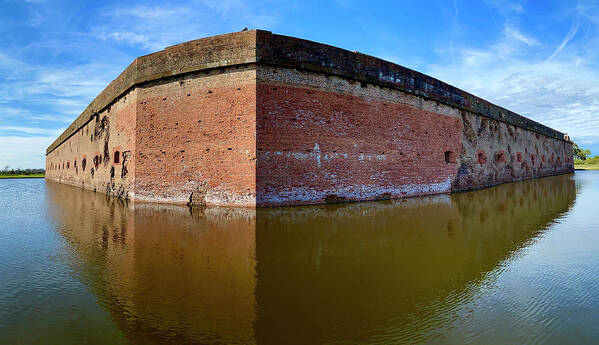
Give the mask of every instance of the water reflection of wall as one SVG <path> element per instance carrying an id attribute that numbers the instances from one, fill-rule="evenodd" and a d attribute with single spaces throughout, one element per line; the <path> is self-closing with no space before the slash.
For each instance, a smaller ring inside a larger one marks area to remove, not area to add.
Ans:
<path id="1" fill-rule="evenodd" d="M 480 191 L 444 196 L 370 203 L 250 210 L 211 209 L 191 211 L 179 207 L 145 206 L 126 207 L 97 194 L 66 186 L 48 184 L 49 199 L 59 232 L 68 244 L 69 254 L 77 273 L 109 311 L 127 337 L 136 342 L 219 343 L 300 344 L 336 342 L 414 342 L 431 336 L 453 317 L 452 306 L 468 300 L 479 285 L 493 275 L 494 271 L 537 236 L 572 205 L 576 186 L 569 175 L 508 184 Z"/>
<path id="2" fill-rule="evenodd" d="M 149 344 L 171 341 L 177 343 L 211 343 L 244 344 L 254 342 L 253 323 L 255 319 L 255 212 L 246 210 L 212 209 L 206 212 L 190 214 L 189 209 L 181 207 L 145 206 L 127 207 L 101 194 L 49 182 L 48 187 L 49 204 L 59 232 L 68 244 L 67 252 L 76 272 L 97 296 L 100 303 L 109 310 L 118 326 L 132 343 Z"/>
<path id="3" fill-rule="evenodd" d="M 477 285 L 505 260 L 511 257 L 571 206 L 575 197 L 574 181 L 569 177 L 556 177 L 499 186 L 485 190 L 426 199 L 412 199 L 383 203 L 368 203 L 306 208 L 290 208 L 258 211 L 256 232 L 257 274 L 256 299 L 259 307 L 256 334 L 259 343 L 270 344 L 282 343 L 293 344 L 348 342 L 367 343 L 412 343 L 435 337 L 454 316 L 452 308 L 470 298 Z"/>

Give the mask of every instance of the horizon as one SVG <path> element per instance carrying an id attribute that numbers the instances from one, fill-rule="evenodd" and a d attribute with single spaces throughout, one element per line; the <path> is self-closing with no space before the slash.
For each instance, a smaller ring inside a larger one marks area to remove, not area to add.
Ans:
<path id="1" fill-rule="evenodd" d="M 43 1 L 3 1 L 0 28 L 6 38 L 0 45 L 0 143 L 0 165 L 15 168 L 44 168 L 46 149 L 104 88 L 136 58 L 185 41 L 237 31 L 247 27 L 319 42 L 381 58 L 428 75 L 569 135 L 581 148 L 588 149 L 595 155 L 599 152 L 599 88 L 598 41 L 596 35 L 599 22 L 599 6 L 597 1 L 579 1 L 573 6 L 555 2 L 545 8 L 545 2 L 525 2 L 494 0 L 467 4 L 463 1 L 403 4 L 394 10 L 381 6 L 364 6 L 352 0 L 341 0 L 319 5 L 323 11 L 311 11 L 312 2 L 282 6 L 269 1 L 254 3 L 230 0 L 218 2 L 202 1 L 180 3 L 134 2 L 126 6 L 85 4 L 63 1 L 50 4 Z M 90 24 L 100 22 L 96 17 L 103 18 L 102 24 L 95 26 Z M 392 20 L 380 21 L 391 13 Z"/>

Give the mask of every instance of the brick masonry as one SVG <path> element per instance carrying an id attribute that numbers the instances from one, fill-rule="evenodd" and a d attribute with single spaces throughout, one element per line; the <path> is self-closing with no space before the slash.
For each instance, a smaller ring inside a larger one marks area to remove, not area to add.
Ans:
<path id="1" fill-rule="evenodd" d="M 563 134 L 422 74 L 376 58 L 317 43 L 260 31 L 247 31 L 192 41 L 138 59 L 102 92 L 60 137 L 47 150 L 47 179 L 138 201 L 243 206 L 288 205 L 382 199 L 445 193 L 484 187 L 506 182 L 573 171 L 572 146 Z"/>

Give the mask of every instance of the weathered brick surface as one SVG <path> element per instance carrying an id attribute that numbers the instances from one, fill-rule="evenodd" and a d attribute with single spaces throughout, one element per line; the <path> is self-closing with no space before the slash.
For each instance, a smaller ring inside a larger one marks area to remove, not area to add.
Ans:
<path id="1" fill-rule="evenodd" d="M 98 112 L 102 111 L 116 99 L 138 85 L 147 82 L 191 72 L 251 63 L 255 62 L 256 31 L 247 31 L 209 37 L 191 41 L 169 47 L 159 52 L 139 57 L 101 92 L 82 113 L 47 149 L 48 154 L 84 125 Z"/>
<path id="2" fill-rule="evenodd" d="M 562 140 L 564 134 L 510 111 L 429 76 L 393 63 L 371 56 L 307 40 L 286 36 L 273 34 L 267 31 L 257 31 L 256 60 L 265 65 L 297 69 L 338 76 L 357 81 L 369 83 L 409 93 L 450 105 L 457 108 L 507 123 L 541 134 Z"/>
<path id="3" fill-rule="evenodd" d="M 445 153 L 459 153 L 461 148 L 461 123 L 458 112 L 447 107 L 394 91 L 348 81 L 340 78 L 328 78 L 312 73 L 302 73 L 286 69 L 260 68 L 257 92 L 257 199 L 257 204 L 292 204 L 393 198 L 449 192 L 458 164 L 445 161 Z"/>
<path id="4" fill-rule="evenodd" d="M 133 197 L 133 187 L 135 172 L 135 161 L 133 155 L 135 151 L 135 122 L 137 109 L 136 100 L 138 92 L 134 90 L 115 100 L 109 107 L 95 116 L 59 146 L 50 152 L 46 158 L 46 178 L 54 181 L 73 185 L 88 189 L 116 195 L 120 197 Z M 114 161 L 117 154 L 119 159 Z"/>
<path id="5" fill-rule="evenodd" d="M 459 170 L 454 180 L 452 190 L 459 191 L 484 187 L 517 180 L 573 172 L 572 144 L 561 140 L 558 140 L 505 123 L 462 111 L 463 135 Z M 553 157 L 553 161 L 551 158 L 543 160 L 543 157 Z"/>
<path id="6" fill-rule="evenodd" d="M 255 204 L 255 152 L 256 134 L 255 129 L 256 85 L 255 68 L 242 68 L 219 72 L 190 76 L 162 83 L 155 83 L 139 88 L 137 125 L 136 180 L 136 200 L 163 202 L 232 205 L 251 206 Z"/>
<path id="7" fill-rule="evenodd" d="M 564 139 L 563 134 L 506 110 L 428 76 L 376 58 L 313 42 L 273 34 L 263 31 L 250 31 L 212 37 L 185 43 L 137 59 L 95 99 L 79 117 L 47 150 L 47 178 L 53 180 L 140 201 L 248 206 L 314 203 L 391 198 L 442 193 L 482 187 L 510 181 L 573 171 L 571 143 Z"/>

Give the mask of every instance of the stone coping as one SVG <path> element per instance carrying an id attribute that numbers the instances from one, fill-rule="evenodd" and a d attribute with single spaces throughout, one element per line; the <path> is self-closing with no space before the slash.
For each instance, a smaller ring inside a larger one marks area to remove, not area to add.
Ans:
<path id="1" fill-rule="evenodd" d="M 136 58 L 125 70 L 102 91 L 73 122 L 46 150 L 47 155 L 122 95 L 137 85 L 188 73 L 240 65 L 254 64 L 303 70 L 342 77 L 357 81 L 395 89 L 436 101 L 489 118 L 507 123 L 540 134 L 560 140 L 566 141 L 564 134 L 429 76 L 390 62 L 371 56 L 320 43 L 292 37 L 274 34 L 268 31 L 258 30 L 250 30 L 203 38 L 168 47 L 161 51 Z"/>

